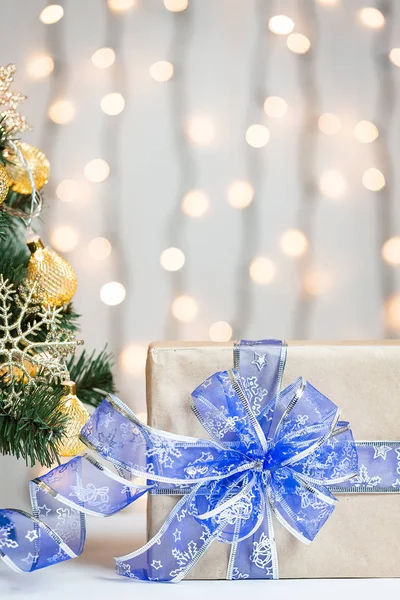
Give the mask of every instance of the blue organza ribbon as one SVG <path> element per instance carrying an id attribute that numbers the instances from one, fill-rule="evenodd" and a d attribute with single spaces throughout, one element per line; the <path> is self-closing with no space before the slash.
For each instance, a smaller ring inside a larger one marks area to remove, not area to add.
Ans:
<path id="1" fill-rule="evenodd" d="M 191 398 L 192 408 L 211 439 L 201 439 L 176 435 L 146 426 L 115 396 L 110 396 L 101 403 L 83 429 L 81 437 L 90 450 L 29 483 L 33 516 L 17 510 L 0 510 L 0 557 L 16 570 L 28 572 L 78 556 L 82 552 L 85 540 L 85 514 L 109 516 L 123 509 L 145 493 L 170 493 L 183 495 L 158 532 L 144 547 L 117 560 L 117 572 L 133 579 L 157 581 L 180 581 L 215 541 L 231 544 L 227 579 L 278 578 L 278 563 L 273 528 L 273 516 L 301 542 L 310 543 L 332 513 L 336 502 L 333 492 L 400 492 L 400 442 L 355 442 L 348 422 L 341 421 L 338 406 L 301 378 L 280 392 L 287 348 L 280 341 L 242 342 L 234 348 L 234 370 L 214 374 L 193 391 Z M 111 464 L 107 468 L 101 459 Z"/>

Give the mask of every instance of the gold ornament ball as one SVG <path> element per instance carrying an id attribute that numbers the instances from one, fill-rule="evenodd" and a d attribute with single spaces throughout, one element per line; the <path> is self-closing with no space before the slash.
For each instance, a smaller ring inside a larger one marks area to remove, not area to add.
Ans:
<path id="1" fill-rule="evenodd" d="M 37 190 L 41 190 L 48 181 L 50 170 L 50 164 L 47 158 L 43 152 L 34 146 L 20 141 L 17 145 L 31 171 L 35 185 Z M 11 186 L 14 191 L 21 194 L 30 194 L 32 190 L 28 174 L 26 168 L 21 162 L 16 154 L 9 154 L 9 162 L 6 168 L 11 181 Z"/>
<path id="2" fill-rule="evenodd" d="M 88 420 L 90 416 L 83 404 L 76 395 L 76 387 L 74 381 L 62 382 L 66 389 L 66 395 L 61 398 L 61 412 L 68 417 L 68 421 L 64 438 L 60 442 L 57 449 L 59 455 L 63 457 L 72 457 L 85 451 L 85 445 L 80 441 L 79 436 L 82 428 Z"/>
<path id="3" fill-rule="evenodd" d="M 6 170 L 3 166 L 0 165 L 0 204 L 6 199 L 10 185 L 10 182 L 9 177 Z"/>
<path id="4" fill-rule="evenodd" d="M 74 271 L 71 265 L 62 257 L 49 247 L 45 247 L 40 238 L 37 237 L 27 242 L 27 244 L 31 252 L 31 257 L 28 265 L 27 276 L 27 284 L 37 282 L 37 291 L 35 294 L 38 301 L 42 304 L 48 306 L 61 306 L 70 302 L 77 289 L 77 279 Z"/>

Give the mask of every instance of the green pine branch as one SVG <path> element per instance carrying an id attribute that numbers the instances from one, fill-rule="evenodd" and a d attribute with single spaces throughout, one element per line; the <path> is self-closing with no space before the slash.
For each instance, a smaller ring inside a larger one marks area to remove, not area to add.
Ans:
<path id="1" fill-rule="evenodd" d="M 39 383 L 34 393 L 24 394 L 24 385 L 21 381 L 20 386 L 23 395 L 16 406 L 6 408 L 0 394 L 0 453 L 6 455 L 12 455 L 25 460 L 28 466 L 32 466 L 36 463 L 49 467 L 59 460 L 57 452 L 57 445 L 62 439 L 65 434 L 68 418 L 61 410 L 60 398 L 66 393 L 62 385 L 54 386 Z"/>
<path id="2" fill-rule="evenodd" d="M 115 393 L 115 387 L 112 372 L 113 360 L 111 355 L 105 347 L 97 356 L 94 351 L 90 356 L 84 350 L 77 359 L 75 355 L 71 357 L 67 364 L 71 379 L 76 383 L 77 389 L 77 395 L 80 400 L 86 404 L 96 407 L 104 398 L 107 393 Z"/>

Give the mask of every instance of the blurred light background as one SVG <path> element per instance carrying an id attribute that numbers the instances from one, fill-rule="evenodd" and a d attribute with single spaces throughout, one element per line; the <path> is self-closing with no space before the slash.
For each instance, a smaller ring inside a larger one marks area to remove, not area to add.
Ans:
<path id="1" fill-rule="evenodd" d="M 51 181 L 47 187 L 43 238 L 64 254 L 77 271 L 80 286 L 74 302 L 83 322 L 82 336 L 88 349 L 108 346 L 115 354 L 119 395 L 139 413 L 144 413 L 144 366 L 148 342 L 158 339 L 224 340 L 244 338 L 367 339 L 398 336 L 400 329 L 400 207 L 398 199 L 400 60 L 400 3 L 394 0 L 101 0 L 69 0 L 51 5 L 39 0 L 21 3 L 2 0 L 3 30 L 0 38 L 1 64 L 17 63 L 18 71 L 14 87 L 29 96 L 23 111 L 35 130 L 23 139 L 42 148 L 52 164 Z"/>

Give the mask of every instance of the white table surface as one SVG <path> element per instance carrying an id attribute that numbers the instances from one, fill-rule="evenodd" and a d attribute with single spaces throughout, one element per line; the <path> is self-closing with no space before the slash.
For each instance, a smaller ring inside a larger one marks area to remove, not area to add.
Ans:
<path id="1" fill-rule="evenodd" d="M 0 600 L 122 600 L 140 597 L 146 599 L 179 600 L 218 599 L 247 600 L 246 595 L 253 596 L 258 594 L 260 599 L 277 600 L 308 600 L 320 597 L 324 600 L 363 600 L 394 597 L 400 597 L 400 579 L 340 580 L 311 580 L 249 581 L 184 581 L 176 584 L 136 582 L 119 576 L 114 572 L 113 556 L 121 555 L 137 548 L 145 542 L 145 520 L 143 514 L 134 513 L 110 519 L 89 518 L 87 540 L 84 553 L 80 558 L 33 573 L 22 575 L 16 573 L 0 561 Z"/>

